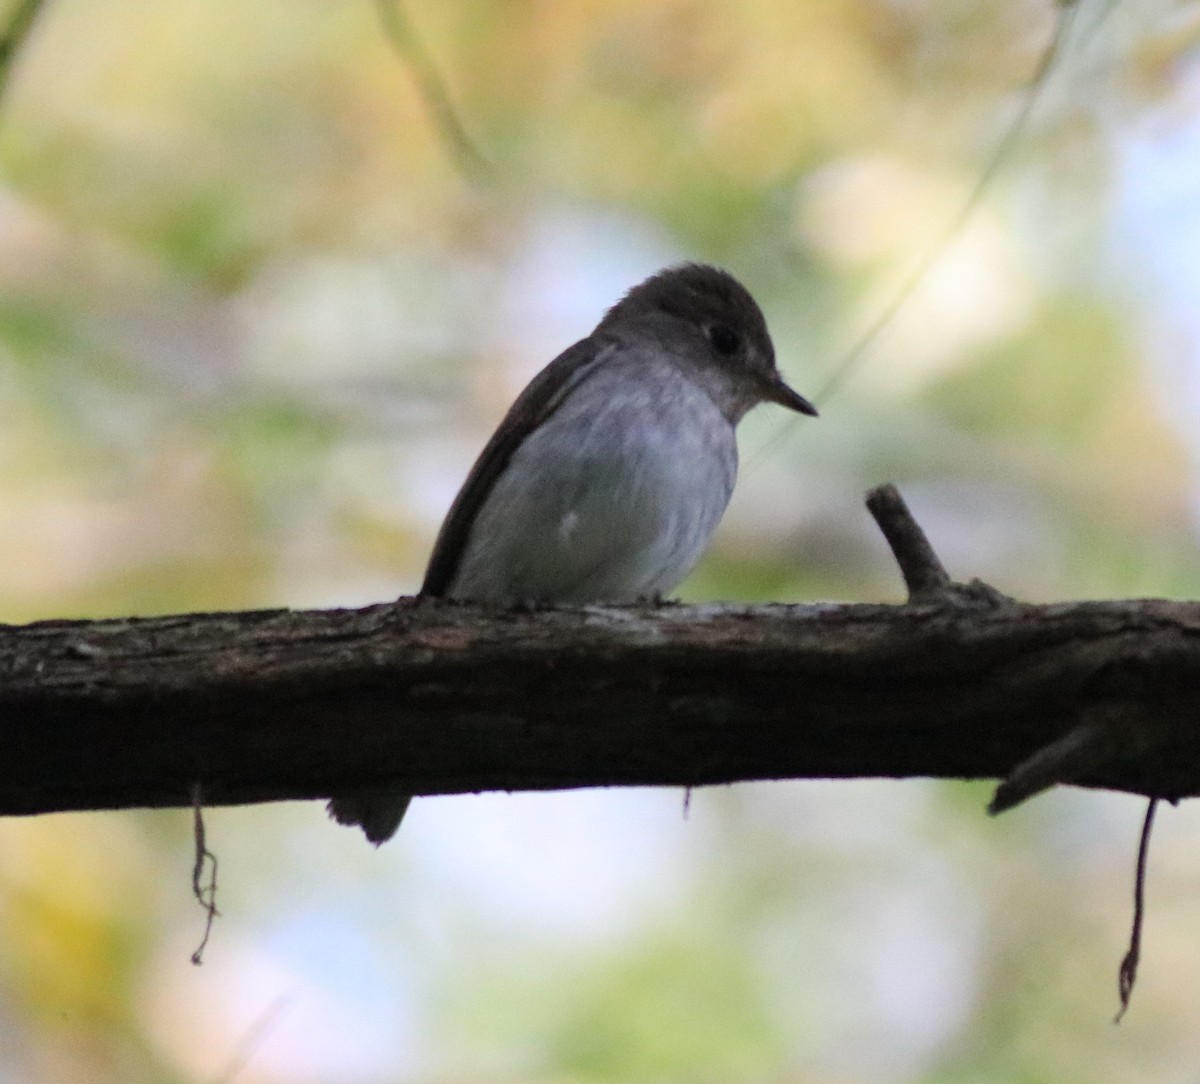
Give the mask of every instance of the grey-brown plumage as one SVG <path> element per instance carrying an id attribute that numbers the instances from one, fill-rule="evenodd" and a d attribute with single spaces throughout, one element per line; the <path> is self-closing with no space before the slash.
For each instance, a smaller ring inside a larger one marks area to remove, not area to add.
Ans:
<path id="1" fill-rule="evenodd" d="M 630 602 L 672 590 L 699 559 L 729 500 L 737 473 L 736 425 L 751 407 L 768 400 L 814 416 L 815 408 L 781 380 L 764 317 L 750 294 L 728 273 L 706 265 L 688 264 L 664 270 L 636 287 L 607 312 L 593 333 L 556 357 L 522 392 L 472 467 L 439 532 L 421 590 L 425 597 L 464 599 L 494 604 Z M 411 798 L 381 787 L 330 801 L 330 814 L 342 824 L 360 824 L 373 844 L 392 837 Z"/>

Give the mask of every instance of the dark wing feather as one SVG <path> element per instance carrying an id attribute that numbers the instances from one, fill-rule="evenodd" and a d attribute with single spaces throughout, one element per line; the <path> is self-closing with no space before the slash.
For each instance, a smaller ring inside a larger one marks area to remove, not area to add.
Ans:
<path id="1" fill-rule="evenodd" d="M 457 573 L 476 515 L 487 499 L 495 483 L 526 436 L 552 415 L 569 392 L 588 376 L 611 351 L 612 342 L 599 339 L 594 334 L 571 346 L 539 372 L 516 400 L 478 457 L 454 501 L 438 534 L 420 593 L 423 597 L 444 597 Z"/>

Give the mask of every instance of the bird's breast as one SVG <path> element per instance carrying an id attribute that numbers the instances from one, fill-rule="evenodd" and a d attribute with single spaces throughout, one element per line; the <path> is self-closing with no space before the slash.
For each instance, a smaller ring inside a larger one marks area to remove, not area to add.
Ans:
<path id="1" fill-rule="evenodd" d="M 737 474 L 735 430 L 703 391 L 681 379 L 645 382 L 601 378 L 600 373 L 523 440 L 476 515 L 451 592 L 452 596 L 502 603 L 526 600 L 569 603 L 621 602 L 669 591 L 687 575 L 705 548 L 728 503 Z"/>

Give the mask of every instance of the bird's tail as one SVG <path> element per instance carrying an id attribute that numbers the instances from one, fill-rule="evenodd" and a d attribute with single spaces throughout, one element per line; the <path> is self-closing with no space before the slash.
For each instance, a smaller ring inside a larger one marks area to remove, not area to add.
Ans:
<path id="1" fill-rule="evenodd" d="M 395 835 L 413 796 L 386 790 L 361 790 L 350 795 L 331 799 L 327 807 L 329 815 L 340 824 L 348 826 L 359 825 L 369 841 L 377 847 Z"/>

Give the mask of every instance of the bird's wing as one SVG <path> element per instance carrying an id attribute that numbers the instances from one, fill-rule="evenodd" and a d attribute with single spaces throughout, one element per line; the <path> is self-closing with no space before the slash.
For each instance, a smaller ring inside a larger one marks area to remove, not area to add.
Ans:
<path id="1" fill-rule="evenodd" d="M 420 592 L 423 597 L 443 597 L 456 576 L 475 518 L 491 492 L 493 486 L 526 436 L 548 419 L 571 391 L 588 378 L 612 351 L 614 344 L 591 335 L 571 346 L 539 372 L 516 400 L 478 457 L 454 501 L 438 534 Z"/>

